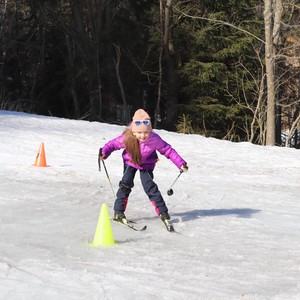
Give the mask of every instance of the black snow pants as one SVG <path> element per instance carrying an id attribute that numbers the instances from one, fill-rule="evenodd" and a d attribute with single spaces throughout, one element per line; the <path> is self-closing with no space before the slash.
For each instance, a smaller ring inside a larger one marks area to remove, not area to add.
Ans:
<path id="1" fill-rule="evenodd" d="M 154 206 L 156 213 L 159 215 L 161 212 L 168 211 L 166 204 L 159 190 L 157 184 L 153 180 L 154 176 L 153 174 L 153 170 L 140 170 L 140 177 L 143 188 L 149 199 Z M 139 170 L 135 168 L 128 165 L 124 165 L 124 171 L 122 179 L 119 184 L 119 188 L 117 192 L 116 199 L 114 205 L 114 211 L 125 211 L 127 206 L 128 198 L 134 186 L 134 182 L 135 174 Z"/>

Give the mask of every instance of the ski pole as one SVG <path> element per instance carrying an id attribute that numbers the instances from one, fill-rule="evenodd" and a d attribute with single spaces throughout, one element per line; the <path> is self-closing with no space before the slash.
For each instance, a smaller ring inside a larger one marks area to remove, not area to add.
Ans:
<path id="1" fill-rule="evenodd" d="M 170 188 L 167 192 L 168 196 L 174 195 L 173 194 L 173 189 L 172 188 L 176 182 L 183 172 L 183 170 L 180 170 L 180 172 L 178 176 L 176 178 L 172 184 Z"/>
<path id="2" fill-rule="evenodd" d="M 102 160 L 103 165 L 107 178 L 111 188 L 112 192 L 114 196 L 115 199 L 116 197 L 115 192 L 114 192 L 112 184 L 107 170 L 104 160 Z M 99 171 L 101 171 L 101 167 L 100 160 L 102 159 L 100 159 L 102 155 L 102 148 L 100 148 L 99 151 L 98 159 L 98 163 Z"/>

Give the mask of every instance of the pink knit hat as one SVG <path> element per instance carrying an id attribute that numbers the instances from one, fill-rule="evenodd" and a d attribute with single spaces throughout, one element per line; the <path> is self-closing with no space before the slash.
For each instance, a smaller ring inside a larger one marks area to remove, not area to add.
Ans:
<path id="1" fill-rule="evenodd" d="M 132 119 L 131 128 L 131 129 L 133 132 L 137 132 L 152 131 L 152 128 L 150 119 L 151 119 L 149 115 L 142 109 L 138 109 L 135 113 Z"/>

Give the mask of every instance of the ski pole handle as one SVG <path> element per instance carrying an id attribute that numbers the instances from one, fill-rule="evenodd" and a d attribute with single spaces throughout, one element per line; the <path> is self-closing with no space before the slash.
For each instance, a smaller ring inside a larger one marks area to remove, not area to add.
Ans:
<path id="1" fill-rule="evenodd" d="M 98 160 L 98 166 L 100 173 L 101 171 L 101 166 L 100 159 L 102 155 L 102 148 L 99 149 Z"/>

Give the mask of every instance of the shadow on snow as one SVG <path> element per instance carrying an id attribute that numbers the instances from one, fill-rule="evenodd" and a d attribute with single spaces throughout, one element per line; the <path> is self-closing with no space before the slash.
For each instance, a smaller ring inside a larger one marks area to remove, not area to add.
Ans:
<path id="1" fill-rule="evenodd" d="M 239 218 L 251 218 L 252 215 L 261 211 L 261 210 L 256 209 L 244 208 L 232 208 L 230 209 L 221 209 L 201 210 L 195 210 L 179 213 L 175 213 L 171 215 L 174 217 L 180 217 L 183 221 L 187 221 L 196 219 L 202 217 L 211 217 L 229 215 L 234 215 Z M 176 223 L 176 220 L 174 220 L 174 223 Z"/>

